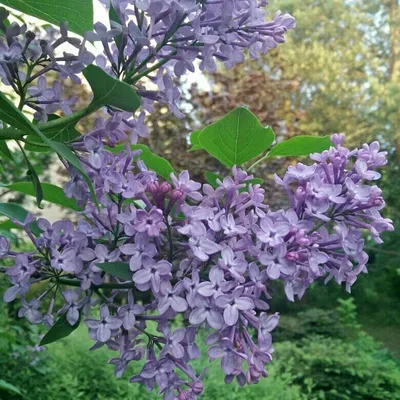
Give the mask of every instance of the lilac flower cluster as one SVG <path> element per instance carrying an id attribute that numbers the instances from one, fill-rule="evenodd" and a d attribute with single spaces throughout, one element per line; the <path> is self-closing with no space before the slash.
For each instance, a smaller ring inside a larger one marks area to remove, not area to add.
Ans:
<path id="1" fill-rule="evenodd" d="M 349 290 L 361 272 L 366 272 L 367 255 L 364 249 L 364 234 L 370 234 L 378 244 L 381 232 L 393 230 L 392 222 L 379 214 L 384 205 L 380 188 L 369 183 L 381 177 L 376 169 L 386 164 L 386 152 L 380 152 L 378 142 L 351 151 L 343 146 L 344 135 L 332 135 L 334 146 L 320 154 L 311 155 L 315 164 L 290 166 L 283 179 L 276 177 L 276 182 L 285 188 L 291 205 L 287 210 L 271 211 L 264 202 L 264 189 L 249 182 L 253 176 L 238 168 L 233 168 L 232 175 L 224 178 L 215 188 L 192 181 L 186 171 L 177 176 L 172 175 L 170 182 L 162 181 L 137 158 L 139 151 L 132 151 L 129 146 L 116 155 L 109 152 L 100 139 L 89 135 L 84 142 L 86 152 L 85 165 L 102 206 L 99 210 L 89 199 L 87 187 L 75 174 L 64 190 L 85 206 L 76 227 L 68 220 L 52 224 L 41 218 L 35 221 L 42 232 L 36 238 L 31 230 L 33 219 L 29 217 L 23 224 L 37 251 L 17 254 L 11 250 L 7 239 L 0 238 L 0 257 L 13 259 L 13 266 L 6 269 L 12 285 L 5 293 L 4 301 L 12 301 L 19 295 L 23 303 L 19 313 L 33 323 L 43 322 L 52 327 L 55 316 L 63 315 L 72 326 L 83 316 L 94 344 L 93 349 L 105 346 L 119 352 L 111 361 L 117 376 L 121 377 L 130 361 L 143 361 L 142 370 L 130 379 L 152 390 L 156 387 L 164 399 L 194 399 L 203 392 L 202 378 L 206 371 L 195 371 L 189 363 L 201 355 L 196 341 L 205 331 L 209 360 L 219 360 L 227 383 L 235 379 L 240 385 L 256 383 L 267 374 L 265 367 L 272 359 L 273 350 L 271 333 L 278 324 L 279 314 L 267 314 L 272 281 L 282 280 L 288 300 L 302 297 L 307 287 L 317 279 L 335 280 Z M 39 281 L 50 282 L 43 294 L 33 299 L 26 296 L 31 285 Z M 57 288 L 61 288 L 63 307 L 55 307 Z M 184 328 L 174 329 L 174 322 L 179 315 L 184 321 Z M 100 314 L 93 313 L 100 305 Z"/>
<path id="2" fill-rule="evenodd" d="M 142 77 L 157 69 L 158 73 L 150 79 L 160 88 L 157 92 L 147 90 L 143 84 L 139 84 L 139 93 L 146 100 L 145 105 L 146 109 L 151 110 L 151 103 L 155 100 L 168 105 L 174 114 L 181 115 L 175 104 L 179 97 L 179 92 L 173 84 L 173 75 L 180 77 L 188 71 L 194 72 L 195 68 L 194 62 L 198 58 L 201 70 L 216 71 L 216 60 L 223 62 L 228 69 L 244 60 L 244 50 L 249 50 L 251 57 L 256 58 L 284 41 L 284 34 L 294 27 L 294 18 L 286 14 L 277 13 L 272 22 L 265 22 L 267 1 L 249 0 L 199 1 L 193 0 L 161 1 L 145 1 L 113 0 L 104 2 L 108 7 L 112 6 L 117 17 L 111 23 L 112 28 L 109 32 L 102 23 L 95 24 L 93 33 L 88 33 L 85 39 L 101 42 L 105 53 L 95 60 L 102 68 L 108 67 L 109 73 L 122 78 L 127 82 L 137 84 Z"/>
<path id="3" fill-rule="evenodd" d="M 21 99 L 21 107 L 26 105 L 35 111 L 35 118 L 43 122 L 47 122 L 47 115 L 60 110 L 67 114 L 71 113 L 69 106 L 77 100 L 63 98 L 62 81 L 69 78 L 76 84 L 80 84 L 81 80 L 78 75 L 85 67 L 94 61 L 94 56 L 85 48 L 85 41 L 69 36 L 66 22 L 61 24 L 60 30 L 56 35 L 47 33 L 45 35 L 28 30 L 26 24 L 19 25 L 16 21 L 7 26 L 5 22 L 9 14 L 5 9 L 0 7 L 0 78 L 3 84 L 12 87 L 14 91 Z M 52 87 L 48 87 L 46 76 L 50 71 L 55 71 L 61 81 L 54 80 Z M 76 49 L 76 54 L 71 54 L 61 49 L 67 45 Z"/>
<path id="4" fill-rule="evenodd" d="M 78 85 L 81 81 L 79 74 L 86 66 L 93 63 L 114 77 L 135 86 L 141 98 L 142 108 L 136 118 L 109 108 L 107 112 L 111 115 L 107 121 L 99 120 L 96 129 L 111 132 L 119 132 L 119 136 L 130 136 L 132 143 L 136 143 L 139 136 L 148 136 L 148 129 L 144 124 L 144 111 L 153 112 L 152 104 L 156 101 L 166 105 L 177 117 L 184 117 L 177 105 L 181 93 L 174 83 L 174 77 L 180 77 L 188 71 L 194 72 L 196 59 L 200 62 L 200 69 L 216 71 L 216 59 L 230 68 L 244 60 L 244 53 L 247 49 L 253 59 L 284 42 L 284 34 L 294 27 L 294 18 L 287 14 L 277 13 L 272 22 L 265 22 L 267 1 L 249 0 L 199 1 L 193 0 L 163 1 L 112 0 L 103 2 L 109 7 L 113 6 L 110 20 L 111 30 L 99 21 L 94 26 L 94 31 L 86 33 L 83 40 L 68 36 L 67 23 L 62 23 L 59 32 L 52 32 L 51 39 L 41 37 L 14 22 L 8 27 L 4 24 L 8 14 L 3 7 L 0 11 L 0 77 L 3 83 L 12 87 L 21 100 L 20 107 L 28 106 L 35 111 L 35 118 L 47 122 L 48 115 L 60 110 L 66 114 L 71 113 L 70 105 L 75 103 L 76 98 L 66 99 L 63 95 L 62 81 L 69 78 Z M 49 87 L 45 75 L 50 71 L 57 71 L 59 79 Z M 102 45 L 103 54 L 88 51 L 88 42 Z M 67 44 L 76 47 L 76 54 L 60 53 L 61 46 Z"/>

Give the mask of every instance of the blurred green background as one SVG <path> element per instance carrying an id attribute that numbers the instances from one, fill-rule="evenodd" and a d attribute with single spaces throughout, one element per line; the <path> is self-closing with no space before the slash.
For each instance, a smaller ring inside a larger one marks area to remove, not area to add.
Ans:
<path id="1" fill-rule="evenodd" d="M 297 19 L 297 29 L 288 36 L 288 42 L 259 61 L 249 61 L 231 71 L 221 70 L 205 78 L 210 86 L 181 83 L 184 94 L 182 104 L 189 118 L 178 122 L 161 105 L 148 120 L 152 131 L 148 141 L 152 149 L 170 160 L 179 171 L 188 167 L 195 179 L 202 180 L 204 170 L 226 171 L 204 152 L 171 156 L 178 150 L 189 148 L 188 137 L 190 132 L 217 119 L 238 105 L 247 105 L 264 123 L 272 126 L 279 140 L 301 134 L 327 135 L 336 132 L 346 132 L 348 145 L 359 146 L 366 141 L 379 140 L 389 155 L 389 164 L 383 171 L 382 187 L 387 201 L 386 217 L 392 218 L 397 229 L 384 237 L 385 243 L 377 248 L 368 238 L 369 274 L 360 276 L 351 294 L 335 284 L 314 284 L 303 299 L 293 304 L 287 301 L 281 288 L 275 287 L 270 310 L 281 312 L 281 322 L 274 334 L 275 358 L 269 369 L 270 377 L 255 386 L 240 388 L 235 384 L 225 385 L 217 360 L 212 364 L 205 380 L 205 399 L 238 399 L 293 400 L 304 399 L 337 400 L 400 400 L 400 175 L 400 5 L 398 0 L 276 0 L 270 2 L 270 8 L 292 13 Z M 85 399 L 89 400 L 144 399 L 158 398 L 139 386 L 128 383 L 128 379 L 139 366 L 132 365 L 121 380 L 114 379 L 112 366 L 106 363 L 114 354 L 104 349 L 93 352 L 87 351 L 92 344 L 83 325 L 66 339 L 43 348 L 35 347 L 43 330 L 16 319 L 17 305 L 0 303 L 0 399 L 55 400 Z M 285 205 L 271 178 L 275 171 L 281 171 L 296 160 L 279 159 L 259 167 L 256 174 L 264 178 L 268 201 L 274 209 Z M 2 182 L 21 177 L 24 173 L 3 165 Z M 38 155 L 36 164 L 42 168 L 51 162 L 47 156 Z M 0 276 L 0 294 L 8 287 L 5 278 Z M 196 364 L 200 370 L 208 361 L 204 358 Z M 25 201 L 24 197 L 8 199 L 15 201 Z M 81 86 L 82 98 L 88 95 Z M 88 130 L 93 121 L 86 121 Z M 18 246 L 26 246 L 20 239 Z"/>

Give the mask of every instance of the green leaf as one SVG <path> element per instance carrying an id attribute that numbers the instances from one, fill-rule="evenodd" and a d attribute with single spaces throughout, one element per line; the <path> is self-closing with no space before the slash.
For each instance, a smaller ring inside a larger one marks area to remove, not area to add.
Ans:
<path id="1" fill-rule="evenodd" d="M 310 136 L 305 136 L 297 136 L 282 142 L 273 147 L 269 153 L 268 152 L 268 157 L 285 156 L 306 156 L 313 153 L 318 153 L 328 149 L 332 144 L 329 136 L 320 137 Z"/>
<path id="2" fill-rule="evenodd" d="M 25 133 L 18 129 L 16 129 L 12 127 L 8 127 L 6 128 L 0 129 L 0 139 L 7 140 L 14 139 L 18 139 L 22 138 L 25 134 Z"/>
<path id="3" fill-rule="evenodd" d="M 84 35 L 84 33 L 93 29 L 93 8 L 92 1 L 72 0 L 1 0 L 1 3 L 12 8 L 59 26 L 60 22 L 64 21 L 68 21 L 68 25 L 70 30 L 82 36 Z"/>
<path id="4" fill-rule="evenodd" d="M 190 136 L 190 144 L 193 146 L 187 151 L 190 152 L 196 151 L 202 149 L 202 147 L 199 142 L 199 136 L 202 131 L 200 130 L 196 130 L 198 131 L 194 131 Z"/>
<path id="5" fill-rule="evenodd" d="M 15 107 L 13 103 L 2 93 L 0 91 L 0 120 L 1 120 L 16 128 L 21 130 L 26 133 L 35 135 L 42 139 L 50 148 L 76 168 L 80 173 L 86 182 L 90 190 L 94 202 L 98 205 L 93 185 L 83 168 L 77 156 L 66 146 L 64 144 L 49 140 L 36 126 L 31 123 L 19 109 Z"/>
<path id="6" fill-rule="evenodd" d="M 33 186 L 34 192 L 35 198 L 36 196 L 37 206 L 40 208 L 44 208 L 40 205 L 43 199 L 43 190 L 37 173 L 35 169 L 30 162 L 25 152 L 21 146 L 22 153 L 26 164 L 28 169 L 27 173 L 27 177 L 31 180 Z"/>
<path id="7" fill-rule="evenodd" d="M 68 161 L 71 165 L 75 167 L 77 171 L 81 174 L 88 186 L 91 193 L 92 198 L 96 205 L 99 206 L 98 200 L 97 200 L 93 185 L 90 179 L 87 175 L 82 166 L 77 156 L 66 146 L 62 143 L 52 142 L 52 148 L 63 158 Z"/>
<path id="8" fill-rule="evenodd" d="M 28 169 L 27 173 L 27 177 L 31 180 L 32 184 L 32 188 L 34 193 L 34 195 L 36 198 L 37 204 L 39 208 L 44 208 L 40 206 L 43 199 L 43 189 L 41 183 L 37 174 L 34 168 L 27 158 L 25 158 L 25 159 Z"/>
<path id="9" fill-rule="evenodd" d="M 209 153 L 225 165 L 230 168 L 235 165 L 239 166 L 264 152 L 274 141 L 274 133 L 270 127 L 263 127 L 259 120 L 248 109 L 243 107 L 239 107 L 228 114 L 220 120 L 202 130 L 198 137 L 199 144 Z"/>
<path id="10" fill-rule="evenodd" d="M 113 27 L 111 23 L 111 22 L 115 22 L 120 25 L 122 25 L 122 23 L 115 9 L 112 4 L 113 3 L 110 3 L 109 18 L 110 23 L 111 27 Z M 116 44 L 119 50 L 121 43 L 121 41 L 122 33 L 114 38 Z"/>
<path id="11" fill-rule="evenodd" d="M 175 172 L 169 161 L 151 152 L 151 151 L 147 146 L 143 145 L 130 145 L 131 150 L 142 150 L 142 152 L 137 158 L 142 160 L 145 163 L 146 167 L 155 172 L 167 180 L 170 180 L 170 174 Z M 117 153 L 124 150 L 124 145 L 120 145 L 113 148 L 107 149 L 113 153 Z"/>
<path id="12" fill-rule="evenodd" d="M 6 230 L 17 229 L 21 230 L 22 228 L 16 225 L 10 220 L 5 220 L 7 221 L 0 222 L 0 230 Z"/>
<path id="13" fill-rule="evenodd" d="M 0 380 L 0 393 L 1 391 L 17 395 L 22 396 L 22 394 L 20 390 L 16 387 L 13 385 L 1 379 Z"/>
<path id="14" fill-rule="evenodd" d="M 46 124 L 38 127 L 47 138 L 52 141 L 64 143 L 68 143 L 76 139 L 82 135 L 74 126 L 76 122 L 71 122 L 73 123 L 68 123 L 63 126 L 46 126 Z M 29 151 L 40 152 L 45 152 L 49 150 L 42 146 L 46 143 L 37 136 L 32 135 L 28 135 L 26 139 L 31 143 L 25 143 L 25 149 Z M 56 115 L 49 115 L 49 121 L 56 121 L 60 120 L 60 117 Z"/>
<path id="15" fill-rule="evenodd" d="M 43 195 L 43 200 L 50 202 L 75 211 L 79 211 L 82 209 L 77 206 L 75 199 L 71 199 L 66 197 L 64 193 L 62 188 L 49 183 L 42 183 Z M 4 186 L 11 190 L 26 194 L 31 196 L 35 196 L 35 191 L 32 183 L 28 182 L 17 182 Z"/>
<path id="16" fill-rule="evenodd" d="M 21 222 L 24 222 L 28 214 L 28 211 L 18 204 L 14 203 L 0 203 L 0 214 L 5 216 L 11 219 L 15 219 Z M 35 236 L 39 235 L 41 231 L 36 222 L 35 220 L 30 226 L 32 232 Z"/>
<path id="17" fill-rule="evenodd" d="M 214 189 L 217 188 L 219 186 L 217 182 L 217 180 L 223 181 L 224 177 L 220 175 L 209 171 L 206 171 L 205 174 L 205 178 L 208 184 L 209 183 Z"/>
<path id="18" fill-rule="evenodd" d="M 0 228 L 0 236 L 3 236 L 9 239 L 11 243 L 18 243 L 18 236 L 10 231 L 9 230 L 5 230 Z"/>
<path id="19" fill-rule="evenodd" d="M 126 83 L 113 78 L 97 66 L 90 65 L 83 70 L 84 75 L 92 89 L 94 97 L 90 106 L 92 108 L 99 108 L 106 105 L 116 107 L 125 111 L 134 112 L 139 108 L 141 103 L 140 98 L 132 87 Z"/>
<path id="20" fill-rule="evenodd" d="M 131 281 L 132 279 L 133 272 L 131 272 L 128 264 L 120 262 L 110 262 L 106 263 L 100 263 L 96 264 L 99 268 L 115 277 L 128 281 Z"/>
<path id="21" fill-rule="evenodd" d="M 42 135 L 26 117 L 22 113 L 4 94 L 0 92 L 0 120 L 5 122 L 23 132 L 26 134 L 32 134 L 40 136 Z"/>
<path id="22" fill-rule="evenodd" d="M 248 191 L 249 186 L 250 184 L 255 185 L 260 185 L 264 183 L 264 180 L 260 178 L 254 178 L 246 181 L 244 183 L 246 186 L 243 188 L 239 189 L 239 192 L 243 192 Z"/>
<path id="23" fill-rule="evenodd" d="M 66 318 L 66 314 L 62 314 L 59 318 L 55 323 L 45 335 L 40 342 L 40 345 L 46 345 L 69 336 L 73 331 L 77 329 L 80 323 L 80 317 L 75 325 L 70 325 Z"/>
<path id="24" fill-rule="evenodd" d="M 11 161 L 14 161 L 11 151 L 9 149 L 7 144 L 5 140 L 0 140 L 0 153 L 4 155 L 5 157 Z"/>

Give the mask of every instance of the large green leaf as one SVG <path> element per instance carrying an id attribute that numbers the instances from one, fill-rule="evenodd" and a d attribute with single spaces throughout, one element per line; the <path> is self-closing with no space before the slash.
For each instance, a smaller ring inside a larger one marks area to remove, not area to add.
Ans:
<path id="1" fill-rule="evenodd" d="M 329 136 L 320 137 L 310 136 L 305 136 L 297 136 L 282 142 L 273 147 L 269 153 L 268 152 L 268 157 L 281 156 L 305 156 L 314 153 L 318 153 L 328 149 L 332 144 Z"/>
<path id="2" fill-rule="evenodd" d="M 94 65 L 90 65 L 83 70 L 83 73 L 91 87 L 93 92 L 93 99 L 90 107 L 96 109 L 106 105 L 115 107 L 125 111 L 134 112 L 139 108 L 141 103 L 140 98 L 132 87 L 126 83 L 118 80 L 109 75 L 100 68 Z"/>
<path id="3" fill-rule="evenodd" d="M 155 172 L 167 180 L 169 180 L 171 173 L 175 173 L 175 171 L 169 162 L 169 161 L 151 152 L 151 151 L 147 146 L 143 145 L 130 145 L 131 150 L 142 150 L 142 153 L 137 157 L 145 163 L 146 167 Z M 120 145 L 113 148 L 108 149 L 113 153 L 117 153 L 124 150 L 124 145 Z"/>
<path id="4" fill-rule="evenodd" d="M 77 156 L 66 146 L 62 143 L 56 142 L 49 139 L 33 124 L 25 116 L 4 94 L 0 92 L 0 119 L 10 125 L 26 133 L 35 135 L 39 138 L 61 157 L 67 161 L 79 171 L 89 187 L 93 200 L 98 204 L 92 183 L 83 168 Z"/>
<path id="5" fill-rule="evenodd" d="M 1 0 L 1 3 L 27 14 L 31 15 L 39 19 L 44 20 L 53 24 L 58 25 L 63 21 L 68 21 L 68 25 L 70 30 L 78 34 L 83 36 L 85 32 L 93 30 L 93 5 L 91 0 L 7 0 Z"/>
<path id="6" fill-rule="evenodd" d="M 11 219 L 15 219 L 21 222 L 24 222 L 28 214 L 28 211 L 24 209 L 21 205 L 14 203 L 0 203 L 0 214 L 5 216 Z M 39 235 L 41 231 L 36 222 L 35 220 L 30 226 L 30 228 L 33 234 L 37 236 Z"/>
<path id="7" fill-rule="evenodd" d="M 49 344 L 66 337 L 70 335 L 73 331 L 77 329 L 80 323 L 80 318 L 75 325 L 70 325 L 66 318 L 66 314 L 62 314 L 59 318 L 55 323 L 45 335 L 40 342 L 40 345 L 45 345 Z"/>
<path id="8" fill-rule="evenodd" d="M 202 130 L 198 137 L 199 145 L 217 159 L 230 168 L 235 165 L 239 166 L 264 152 L 274 141 L 274 133 L 270 127 L 264 127 L 256 117 L 247 108 L 239 107 L 228 114 L 220 120 Z"/>
<path id="9" fill-rule="evenodd" d="M 71 199 L 66 197 L 64 193 L 62 188 L 49 183 L 42 183 L 43 195 L 43 200 L 47 201 L 51 203 L 56 204 L 69 209 L 77 211 L 82 210 L 77 205 L 75 199 Z M 28 182 L 18 182 L 4 186 L 11 190 L 26 194 L 31 196 L 35 196 L 35 191 L 32 183 Z"/>
<path id="10" fill-rule="evenodd" d="M 133 273 L 131 272 L 128 264 L 120 262 L 109 262 L 107 263 L 100 263 L 96 264 L 99 268 L 106 272 L 107 272 L 111 275 L 127 281 L 131 281 Z"/>

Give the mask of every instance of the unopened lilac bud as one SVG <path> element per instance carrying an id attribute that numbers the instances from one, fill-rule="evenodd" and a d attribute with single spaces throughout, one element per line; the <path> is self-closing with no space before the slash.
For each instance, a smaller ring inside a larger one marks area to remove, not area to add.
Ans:
<path id="1" fill-rule="evenodd" d="M 342 133 L 338 134 L 336 133 L 331 136 L 331 140 L 333 144 L 337 147 L 339 147 L 343 144 L 345 137 L 346 136 Z"/>
<path id="2" fill-rule="evenodd" d="M 178 201 L 184 197 L 184 193 L 180 190 L 178 189 L 174 189 L 171 194 L 171 199 L 175 201 Z"/>
<path id="3" fill-rule="evenodd" d="M 190 386 L 192 389 L 194 394 L 199 395 L 201 395 L 203 393 L 204 387 L 202 382 L 201 381 L 197 381 L 190 384 Z"/>
<path id="4" fill-rule="evenodd" d="M 147 189 L 150 193 L 155 194 L 159 192 L 159 187 L 160 187 L 158 183 L 159 182 L 154 182 L 149 183 L 147 187 Z"/>
<path id="5" fill-rule="evenodd" d="M 300 230 L 299 231 L 296 235 L 296 242 L 301 246 L 306 246 L 310 244 L 311 242 L 307 235 L 307 233 L 304 229 Z"/>
<path id="6" fill-rule="evenodd" d="M 383 205 L 384 204 L 384 200 L 381 198 L 377 198 L 373 200 L 373 204 L 375 207 L 379 207 Z"/>
<path id="7" fill-rule="evenodd" d="M 160 186 L 159 191 L 164 194 L 166 194 L 170 192 L 172 188 L 170 184 L 167 182 L 163 182 Z"/>

